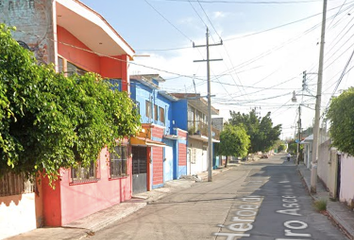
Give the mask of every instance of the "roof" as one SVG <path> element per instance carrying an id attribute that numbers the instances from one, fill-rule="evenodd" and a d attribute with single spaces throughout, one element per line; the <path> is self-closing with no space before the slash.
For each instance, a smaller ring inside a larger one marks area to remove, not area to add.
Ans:
<path id="1" fill-rule="evenodd" d="M 118 56 L 127 54 L 132 59 L 135 52 L 132 48 L 99 13 L 96 12 L 78 0 L 56 0 L 56 20 L 58 25 L 64 28 L 72 34 L 98 55 L 103 56 Z"/>
<path id="2" fill-rule="evenodd" d="M 154 89 L 159 89 L 159 83 L 166 81 L 158 74 L 144 74 L 140 75 L 131 75 L 130 78 L 131 81 L 137 81 L 143 84 L 144 85 Z"/>
<path id="3" fill-rule="evenodd" d="M 170 93 L 177 98 L 182 99 L 186 99 L 191 106 L 197 109 L 206 114 L 208 111 L 208 103 L 200 94 L 192 93 Z M 211 106 L 211 114 L 214 115 L 219 115 L 219 110 Z"/>
<path id="4" fill-rule="evenodd" d="M 310 135 L 304 139 L 304 140 L 299 143 L 301 144 L 307 144 L 313 142 L 313 134 Z"/>

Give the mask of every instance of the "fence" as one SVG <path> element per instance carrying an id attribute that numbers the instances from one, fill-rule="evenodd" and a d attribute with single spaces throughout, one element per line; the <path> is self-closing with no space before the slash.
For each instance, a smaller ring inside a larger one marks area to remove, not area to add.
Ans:
<path id="1" fill-rule="evenodd" d="M 29 193 L 34 192 L 35 188 L 35 184 L 28 179 L 24 174 L 20 174 L 8 173 L 0 177 L 0 197 L 15 195 L 17 195 L 25 193 Z"/>

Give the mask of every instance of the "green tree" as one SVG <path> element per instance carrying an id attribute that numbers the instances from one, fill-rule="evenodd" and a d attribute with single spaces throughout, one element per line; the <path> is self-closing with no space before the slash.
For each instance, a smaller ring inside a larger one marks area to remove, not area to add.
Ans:
<path id="1" fill-rule="evenodd" d="M 248 149 L 250 142 L 249 137 L 247 134 L 245 129 L 241 126 L 234 126 L 228 124 L 224 126 L 224 130 L 220 133 L 220 143 L 218 147 L 218 154 L 226 156 L 226 160 L 225 167 L 227 167 L 228 161 L 228 156 L 230 156 L 243 157 L 247 155 Z"/>
<path id="2" fill-rule="evenodd" d="M 330 121 L 330 134 L 333 146 L 337 147 L 341 151 L 347 153 L 354 156 L 354 107 L 354 88 L 352 87 L 343 92 L 342 94 L 337 97 L 332 98 L 330 106 L 328 111 L 327 116 Z"/>
<path id="3" fill-rule="evenodd" d="M 238 112 L 230 111 L 230 116 L 229 123 L 233 125 L 242 125 L 246 129 L 247 133 L 250 137 L 251 145 L 250 143 L 249 152 L 251 153 L 259 151 L 269 151 L 273 146 L 279 138 L 281 131 L 281 124 L 273 127 L 273 123 L 270 117 L 271 113 L 269 112 L 262 118 L 257 116 L 255 109 L 252 109 L 249 114 L 246 114 Z"/>
<path id="4" fill-rule="evenodd" d="M 0 130 L 0 174 L 11 171 L 32 174 L 43 171 L 52 181 L 58 178 L 58 169 L 76 167 L 79 163 L 84 166 L 88 166 L 91 161 L 95 161 L 101 149 L 106 146 L 112 151 L 117 139 L 121 139 L 126 136 L 134 135 L 140 127 L 140 119 L 131 100 L 126 92 L 111 91 L 111 85 L 107 82 L 102 80 L 98 75 L 91 73 L 81 76 L 75 75 L 68 77 L 55 72 L 53 66 L 39 65 L 31 52 L 23 48 L 12 38 L 10 29 L 2 24 L 0 30 L 0 114 L 1 121 Z"/>
<path id="5" fill-rule="evenodd" d="M 285 150 L 285 148 L 284 144 L 282 144 L 278 146 L 278 152 L 280 152 L 284 150 Z"/>

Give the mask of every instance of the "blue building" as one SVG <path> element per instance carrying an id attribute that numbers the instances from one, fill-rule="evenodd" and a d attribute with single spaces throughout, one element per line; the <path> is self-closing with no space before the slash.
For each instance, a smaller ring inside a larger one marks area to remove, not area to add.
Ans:
<path id="1" fill-rule="evenodd" d="M 187 175 L 187 127 L 177 126 L 175 116 L 180 112 L 178 99 L 164 91 L 159 91 L 159 83 L 166 81 L 157 74 L 148 74 L 146 75 L 134 75 L 130 77 L 130 81 L 131 99 L 135 102 L 141 116 L 142 130 L 136 137 L 131 138 L 132 151 L 133 185 L 133 193 L 142 192 L 163 186 L 166 181 L 180 178 L 181 175 Z"/>
<path id="2" fill-rule="evenodd" d="M 187 175 L 194 175 L 208 170 L 208 153 L 207 155 L 208 147 L 208 120 L 207 116 L 208 110 L 208 103 L 199 94 L 187 93 L 172 93 L 170 94 L 179 99 L 175 106 L 178 111 L 174 111 L 173 116 L 176 126 L 183 129 L 187 129 L 188 133 L 187 168 Z M 212 145 L 219 142 L 220 130 L 214 126 L 212 128 Z M 220 165 L 213 150 L 213 166 L 214 168 Z M 211 106 L 212 115 L 218 115 L 220 111 Z"/>

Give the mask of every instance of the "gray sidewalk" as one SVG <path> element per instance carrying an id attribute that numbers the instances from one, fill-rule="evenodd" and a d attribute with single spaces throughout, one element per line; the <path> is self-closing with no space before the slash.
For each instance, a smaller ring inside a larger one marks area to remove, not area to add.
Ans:
<path id="1" fill-rule="evenodd" d="M 62 227 L 49 227 L 39 228 L 32 231 L 8 238 L 6 240 L 20 240 L 24 239 L 29 240 L 45 240 L 49 239 L 54 240 L 59 240 L 68 239 L 73 240 L 82 239 L 89 235 L 94 235 L 94 233 L 137 211 L 150 203 L 158 200 L 171 193 L 182 189 L 191 187 L 193 184 L 199 181 L 207 181 L 208 173 L 206 172 L 197 175 L 199 177 L 188 177 L 172 181 L 166 182 L 164 187 L 155 189 L 150 191 L 134 195 L 131 200 L 121 203 L 109 208 L 100 211 Z M 230 168 L 223 168 L 219 169 L 213 170 L 213 176 L 221 172 L 228 170 Z M 238 164 L 230 164 L 230 167 L 237 165 Z"/>
<path id="2" fill-rule="evenodd" d="M 323 199 L 327 201 L 327 213 L 333 220 L 342 230 L 348 237 L 349 239 L 354 240 L 354 211 L 350 210 L 345 204 L 338 201 L 332 201 L 329 196 L 329 192 L 325 188 L 322 182 L 318 180 L 316 186 L 316 193 L 314 194 L 310 192 L 311 186 L 311 173 L 310 169 L 306 168 L 303 164 L 298 165 L 298 170 L 303 179 L 306 184 L 308 190 L 314 201 Z"/>

